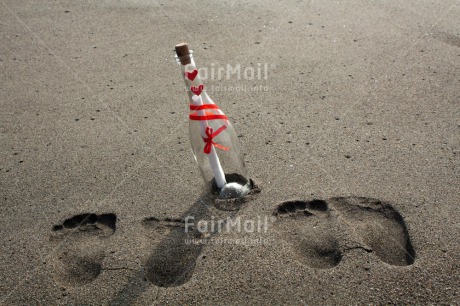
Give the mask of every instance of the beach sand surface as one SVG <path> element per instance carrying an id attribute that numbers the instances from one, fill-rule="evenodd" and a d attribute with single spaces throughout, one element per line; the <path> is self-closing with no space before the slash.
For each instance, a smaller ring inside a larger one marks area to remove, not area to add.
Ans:
<path id="1" fill-rule="evenodd" d="M 251 1 L 247 2 L 108 0 L 60 1 L 0 0 L 0 234 L 0 305 L 53 305 L 252 304 L 459 304 L 459 148 L 460 5 L 458 1 Z M 207 92 L 228 116 L 237 131 L 249 174 L 261 190 L 233 210 L 222 210 L 208 194 L 192 155 L 188 138 L 188 98 L 174 53 L 175 44 L 188 41 L 197 65 L 208 70 L 203 77 Z M 185 218 L 210 222 L 224 220 L 221 230 L 186 230 Z"/>

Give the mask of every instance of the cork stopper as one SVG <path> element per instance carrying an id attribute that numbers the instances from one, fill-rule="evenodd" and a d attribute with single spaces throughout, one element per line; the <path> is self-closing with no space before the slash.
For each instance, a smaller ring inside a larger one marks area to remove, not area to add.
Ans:
<path id="1" fill-rule="evenodd" d="M 187 43 L 180 43 L 175 46 L 175 49 L 177 56 L 179 59 L 182 65 L 186 65 L 191 63 L 190 56 L 189 57 L 190 53 Z"/>

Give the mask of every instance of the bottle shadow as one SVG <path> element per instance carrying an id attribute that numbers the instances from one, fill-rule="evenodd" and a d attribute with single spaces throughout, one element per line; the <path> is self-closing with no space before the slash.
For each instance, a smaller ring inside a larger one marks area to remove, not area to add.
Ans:
<path id="1" fill-rule="evenodd" d="M 163 231 L 165 226 L 168 232 L 155 247 L 152 251 L 145 265 L 147 279 L 153 284 L 160 287 L 168 287 L 179 286 L 187 282 L 191 277 L 193 273 L 197 259 L 203 250 L 204 244 L 199 242 L 203 235 L 196 229 L 196 223 L 202 220 L 205 221 L 210 220 L 210 200 L 208 196 L 202 196 L 183 214 L 179 220 L 152 220 L 157 226 L 152 226 L 154 230 Z M 147 222 L 147 218 L 143 223 Z"/>
<path id="2" fill-rule="evenodd" d="M 209 223 L 218 220 L 223 220 L 225 226 L 227 220 L 235 217 L 238 212 L 240 207 L 227 211 L 216 208 L 215 198 L 206 191 L 179 219 L 158 219 L 154 217 L 144 219 L 142 223 L 145 229 L 151 232 L 149 236 L 153 236 L 158 235 L 159 241 L 154 247 L 145 263 L 145 267 L 132 275 L 125 286 L 115 294 L 109 305 L 122 305 L 131 304 L 149 287 L 149 282 L 155 285 L 159 287 L 173 287 L 182 285 L 189 281 L 192 276 L 197 260 L 206 244 L 202 239 L 205 238 L 210 238 L 218 233 L 217 231 L 207 231 L 202 233 L 197 229 L 197 225 L 200 221 Z"/>

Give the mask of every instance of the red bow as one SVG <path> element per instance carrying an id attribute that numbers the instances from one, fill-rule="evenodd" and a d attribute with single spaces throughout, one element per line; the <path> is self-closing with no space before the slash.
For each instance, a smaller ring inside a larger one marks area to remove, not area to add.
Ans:
<path id="1" fill-rule="evenodd" d="M 215 137 L 222 131 L 226 128 L 226 125 L 222 125 L 217 131 L 213 132 L 213 129 L 209 126 L 207 126 L 205 132 L 207 136 L 207 138 L 202 137 L 205 143 L 204 152 L 205 154 L 209 154 L 211 151 L 212 145 L 213 145 L 223 150 L 229 150 L 229 148 L 221 145 L 214 142 L 213 139 Z"/>

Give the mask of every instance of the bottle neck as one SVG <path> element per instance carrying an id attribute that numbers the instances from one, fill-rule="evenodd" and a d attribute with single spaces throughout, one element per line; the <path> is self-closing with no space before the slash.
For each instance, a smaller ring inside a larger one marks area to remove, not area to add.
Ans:
<path id="1" fill-rule="evenodd" d="M 188 61 L 186 64 L 182 64 L 178 59 L 179 65 L 180 63 L 182 73 L 188 72 L 192 72 L 197 69 L 192 54 L 190 54 L 189 57 Z M 196 75 L 196 79 L 199 79 L 198 75 L 197 77 Z M 201 84 L 201 79 L 200 82 Z M 184 76 L 185 78 L 185 75 Z"/>
<path id="2" fill-rule="evenodd" d="M 192 96 L 196 94 L 192 92 L 191 87 L 198 88 L 204 85 L 200 77 L 199 76 L 197 68 L 195 62 L 193 58 L 192 51 L 190 53 L 180 57 L 176 55 L 176 59 L 178 63 L 181 67 L 181 71 L 188 93 L 190 99 L 190 103 L 192 103 Z M 206 93 L 203 87 L 201 94 L 204 104 L 214 103 L 212 101 Z"/>

